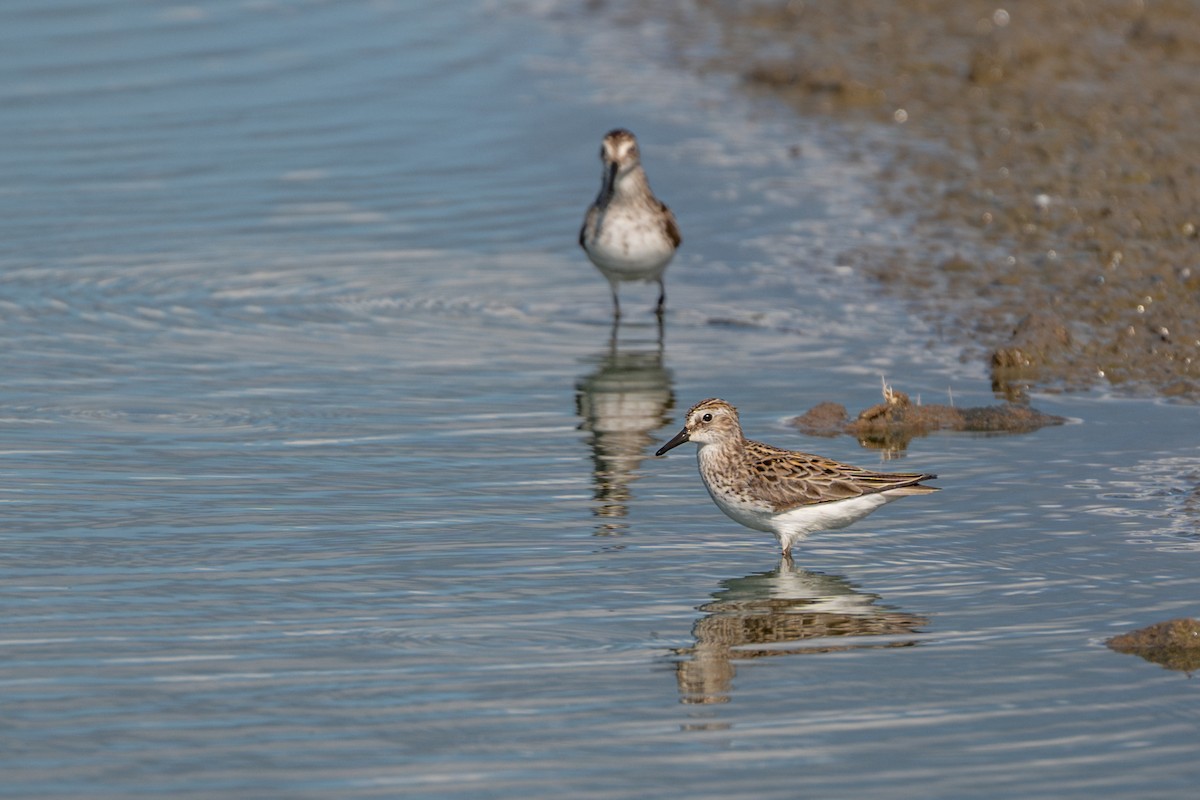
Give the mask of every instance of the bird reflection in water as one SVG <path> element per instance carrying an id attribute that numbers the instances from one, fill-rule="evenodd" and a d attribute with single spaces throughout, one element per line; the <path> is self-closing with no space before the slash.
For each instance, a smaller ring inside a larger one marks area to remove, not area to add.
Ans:
<path id="1" fill-rule="evenodd" d="M 627 515 L 630 487 L 642 462 L 656 446 L 656 432 L 669 423 L 675 402 L 671 374 L 664 366 L 663 330 L 659 322 L 656 339 L 640 342 L 632 341 L 622 345 L 619 341 L 619 325 L 615 319 L 607 349 L 589 360 L 597 366 L 576 382 L 576 411 L 581 420 L 579 429 L 590 432 L 589 444 L 592 450 L 595 515 L 601 519 L 596 532 L 601 535 L 619 534 L 628 526 L 620 520 Z"/>
<path id="2" fill-rule="evenodd" d="M 843 577 L 797 569 L 790 559 L 783 559 L 776 570 L 724 581 L 712 601 L 698 608 L 705 614 L 693 625 L 694 646 L 674 650 L 676 675 L 682 703 L 695 704 L 723 703 L 729 700 L 738 661 L 793 654 L 843 651 L 866 648 L 911 646 L 918 643 L 919 628 L 928 622 L 924 617 L 876 605 L 879 596 L 859 591 Z"/>

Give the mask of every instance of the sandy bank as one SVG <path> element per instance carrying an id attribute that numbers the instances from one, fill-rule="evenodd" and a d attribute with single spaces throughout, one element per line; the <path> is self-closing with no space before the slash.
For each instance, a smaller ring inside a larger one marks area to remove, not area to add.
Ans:
<path id="1" fill-rule="evenodd" d="M 829 114 L 897 128 L 895 165 L 879 176 L 881 202 L 891 213 L 916 216 L 911 238 L 886 248 L 847 253 L 845 258 L 909 299 L 951 339 L 964 341 L 966 357 L 986 360 L 998 392 L 1018 397 L 1025 386 L 1081 390 L 1104 380 L 1126 391 L 1200 399 L 1200 17 L 1191 2 L 1117 0 L 1013 4 L 949 0 L 895 3 L 878 0 L 742 3 L 729 0 L 700 0 L 696 31 L 719 31 L 716 54 L 693 66 L 731 71 L 749 88 L 776 93 L 805 114 Z"/>

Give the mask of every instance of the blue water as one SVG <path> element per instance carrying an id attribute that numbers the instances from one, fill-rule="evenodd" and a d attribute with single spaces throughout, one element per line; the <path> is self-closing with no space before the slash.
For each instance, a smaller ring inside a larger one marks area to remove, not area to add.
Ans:
<path id="1" fill-rule="evenodd" d="M 880 377 L 925 402 L 992 403 L 985 374 L 838 257 L 857 245 L 906 235 L 904 223 L 871 213 L 871 179 L 887 149 L 740 96 L 732 85 L 672 69 L 662 23 L 569 4 L 19 2 L 0 8 L 0 170 L 0 425 L 0 608 L 0 792 L 10 796 L 335 797 L 1192 797 L 1200 732 L 1188 677 L 1103 647 L 1108 636 L 1197 610 L 1200 460 L 1196 408 L 1096 394 L 1035 396 L 1035 405 L 1073 421 L 1024 436 L 942 435 L 916 440 L 898 463 L 843 439 L 804 438 L 786 420 L 825 399 L 859 409 L 878 401 Z M 772 537 L 739 528 L 710 505 L 687 447 L 653 459 L 689 404 L 712 395 L 737 403 L 750 436 L 866 465 L 938 472 L 943 492 L 890 505 L 855 527 L 809 539 L 792 565 L 779 563 Z M 685 245 L 668 273 L 668 314 L 661 338 L 651 313 L 657 287 L 624 288 L 625 322 L 613 332 L 606 284 L 574 244 L 579 222 L 599 183 L 598 140 L 617 124 L 638 132 L 653 186 L 678 214 Z"/>

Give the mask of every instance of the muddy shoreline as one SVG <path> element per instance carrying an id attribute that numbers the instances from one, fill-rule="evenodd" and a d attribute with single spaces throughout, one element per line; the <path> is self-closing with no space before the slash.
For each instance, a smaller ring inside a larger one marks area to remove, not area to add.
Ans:
<path id="1" fill-rule="evenodd" d="M 673 21 L 677 35 L 716 38 L 703 57 L 680 56 L 694 68 L 732 72 L 749 91 L 770 92 L 806 115 L 831 115 L 854 124 L 891 126 L 896 155 L 879 179 L 879 201 L 889 214 L 916 218 L 909 240 L 844 254 L 844 259 L 908 300 L 949 340 L 964 341 L 964 357 L 987 363 L 997 393 L 1013 400 L 1031 386 L 1043 391 L 1080 390 L 1107 383 L 1122 393 L 1159 395 L 1200 402 L 1200 126 L 1200 89 L 1200 19 L 1193 4 L 1181 1 L 1093 0 L 1048 5 L 930 0 L 899 5 L 879 0 L 738 3 L 731 0 L 699 0 L 696 10 Z"/>

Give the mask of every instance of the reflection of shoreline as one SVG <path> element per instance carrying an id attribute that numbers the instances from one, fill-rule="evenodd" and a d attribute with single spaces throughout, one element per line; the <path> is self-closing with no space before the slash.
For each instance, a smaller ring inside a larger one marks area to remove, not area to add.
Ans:
<path id="1" fill-rule="evenodd" d="M 591 432 L 588 442 L 592 450 L 595 515 L 605 520 L 597 529 L 598 534 L 618 533 L 625 525 L 614 520 L 625 517 L 631 493 L 629 486 L 637 477 L 637 471 L 656 441 L 653 434 L 668 423 L 675 403 L 670 372 L 665 368 L 662 329 L 658 329 L 657 338 L 650 347 L 619 347 L 619 326 L 614 322 L 607 350 L 593 358 L 597 367 L 576 382 L 576 412 L 582 420 L 579 429 Z"/>
<path id="2" fill-rule="evenodd" d="M 677 682 L 682 702 L 692 704 L 727 703 L 736 671 L 734 661 L 800 653 L 829 652 L 878 647 L 907 647 L 919 643 L 914 636 L 927 620 L 920 616 L 875 605 L 880 596 L 857 591 L 845 578 L 795 568 L 790 560 L 782 560 L 777 570 L 724 581 L 710 602 L 698 608 L 705 614 L 693 625 L 694 647 L 675 649 Z M 857 637 L 897 637 L 875 641 L 861 641 Z"/>

